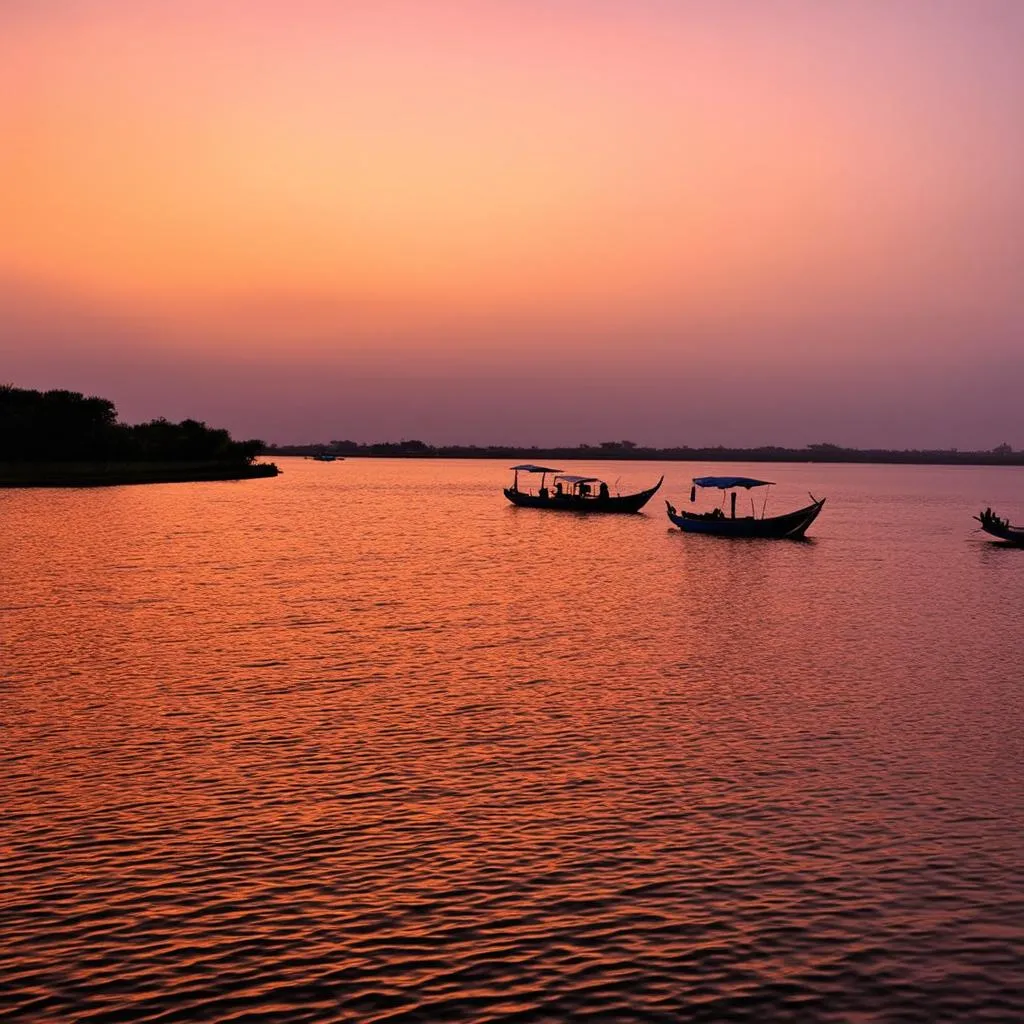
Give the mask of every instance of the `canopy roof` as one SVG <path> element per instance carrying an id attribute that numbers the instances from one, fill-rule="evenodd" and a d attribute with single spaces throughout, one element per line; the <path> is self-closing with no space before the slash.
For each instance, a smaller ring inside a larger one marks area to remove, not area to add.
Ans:
<path id="1" fill-rule="evenodd" d="M 597 482 L 601 482 L 599 478 L 586 476 L 568 475 L 563 474 L 559 475 L 558 479 L 573 484 Z"/>
<path id="2" fill-rule="evenodd" d="M 693 483 L 698 486 L 723 489 L 744 488 L 749 489 L 753 487 L 770 485 L 774 482 L 742 477 L 702 477 L 693 479 Z"/>
<path id="3" fill-rule="evenodd" d="M 521 465 L 509 467 L 515 471 L 522 471 L 534 473 L 559 473 L 561 470 L 530 464 L 521 464 Z"/>

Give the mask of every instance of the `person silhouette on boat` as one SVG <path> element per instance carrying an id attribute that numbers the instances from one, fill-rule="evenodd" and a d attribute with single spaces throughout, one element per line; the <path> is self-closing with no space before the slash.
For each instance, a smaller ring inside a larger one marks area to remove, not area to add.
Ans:
<path id="1" fill-rule="evenodd" d="M 598 496 L 600 500 L 608 500 L 610 496 L 609 493 L 609 489 L 607 483 L 602 481 L 600 484 Z"/>
<path id="2" fill-rule="evenodd" d="M 555 495 L 558 497 L 562 497 L 564 494 L 562 481 L 557 481 L 555 488 Z"/>

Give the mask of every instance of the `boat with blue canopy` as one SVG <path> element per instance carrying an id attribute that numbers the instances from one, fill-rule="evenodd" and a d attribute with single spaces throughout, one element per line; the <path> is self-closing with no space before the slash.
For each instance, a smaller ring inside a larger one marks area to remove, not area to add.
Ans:
<path id="1" fill-rule="evenodd" d="M 626 495 L 612 494 L 606 482 L 597 477 L 569 474 L 554 468 L 530 464 L 522 464 L 511 467 L 515 475 L 512 485 L 504 490 L 505 497 L 516 506 L 554 510 L 601 513 L 637 513 L 661 487 L 664 477 L 648 490 Z M 540 485 L 536 492 L 531 489 L 520 489 L 519 473 L 540 474 Z M 551 475 L 551 487 L 547 487 L 547 478 Z"/>
<path id="2" fill-rule="evenodd" d="M 751 515 L 738 517 L 736 508 L 738 491 L 772 486 L 773 482 L 738 476 L 693 477 L 690 497 L 691 503 L 696 501 L 698 489 L 717 489 L 722 491 L 722 500 L 719 506 L 710 511 L 700 513 L 677 509 L 666 500 L 668 519 L 683 532 L 747 538 L 802 539 L 825 503 L 825 499 L 817 499 L 811 494 L 812 504 L 795 511 L 776 516 L 766 516 L 768 490 L 766 490 L 759 516 L 751 499 Z M 729 494 L 729 513 L 725 511 L 726 494 Z"/>

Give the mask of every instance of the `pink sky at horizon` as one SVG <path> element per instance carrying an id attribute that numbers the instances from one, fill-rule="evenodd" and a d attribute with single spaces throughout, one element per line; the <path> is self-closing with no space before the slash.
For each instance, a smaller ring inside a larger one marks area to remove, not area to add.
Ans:
<path id="1" fill-rule="evenodd" d="M 1009 0 L 817 4 L 802 0 L 710 4 L 643 0 L 326 3 L 19 0 L 0 8 L 0 375 L 25 387 L 66 387 L 112 397 L 125 419 L 191 416 L 277 442 L 418 437 L 437 443 L 570 444 L 626 436 L 645 444 L 801 444 L 822 440 L 866 447 L 1024 447 L 1017 397 L 1024 382 L 1024 68 L 1024 6 Z"/>

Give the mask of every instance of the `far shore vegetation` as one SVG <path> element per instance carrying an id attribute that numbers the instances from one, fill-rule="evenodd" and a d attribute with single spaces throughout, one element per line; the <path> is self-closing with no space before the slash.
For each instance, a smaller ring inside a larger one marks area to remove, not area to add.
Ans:
<path id="1" fill-rule="evenodd" d="M 255 462 L 266 446 L 262 440 L 233 441 L 228 431 L 209 427 L 191 418 L 175 424 L 162 418 L 136 425 L 120 424 L 112 401 L 65 390 L 37 391 L 6 385 L 0 386 L 0 487 L 77 486 L 246 479 L 273 476 L 280 472 L 275 465 Z"/>
<path id="2" fill-rule="evenodd" d="M 419 440 L 365 444 L 342 439 L 323 444 L 267 446 L 268 454 L 276 456 L 304 456 L 430 458 L 497 458 L 523 461 L 594 460 L 629 460 L 723 462 L 789 462 L 1024 466 L 1024 451 L 1014 451 L 1006 442 L 988 451 L 853 449 L 827 443 L 810 444 L 802 448 L 763 446 L 752 448 L 683 446 L 663 448 L 647 447 L 628 440 L 583 444 L 573 447 L 533 447 L 461 445 L 433 446 Z"/>
<path id="3" fill-rule="evenodd" d="M 188 418 L 177 424 L 161 418 L 137 425 L 120 424 L 112 401 L 65 390 L 37 391 L 7 385 L 0 386 L 0 487 L 55 486 L 94 486 L 115 484 L 244 479 L 278 475 L 277 465 L 256 461 L 259 455 L 292 456 L 494 459 L 538 462 L 616 460 L 773 463 L 788 462 L 1024 466 L 1024 452 L 1003 443 L 987 451 L 858 449 L 818 442 L 799 449 L 768 445 L 753 448 L 680 446 L 656 448 L 626 440 L 551 447 L 452 445 L 434 446 L 419 440 L 367 443 L 342 440 L 306 445 L 268 445 L 257 439 L 236 441 L 225 431 Z"/>

